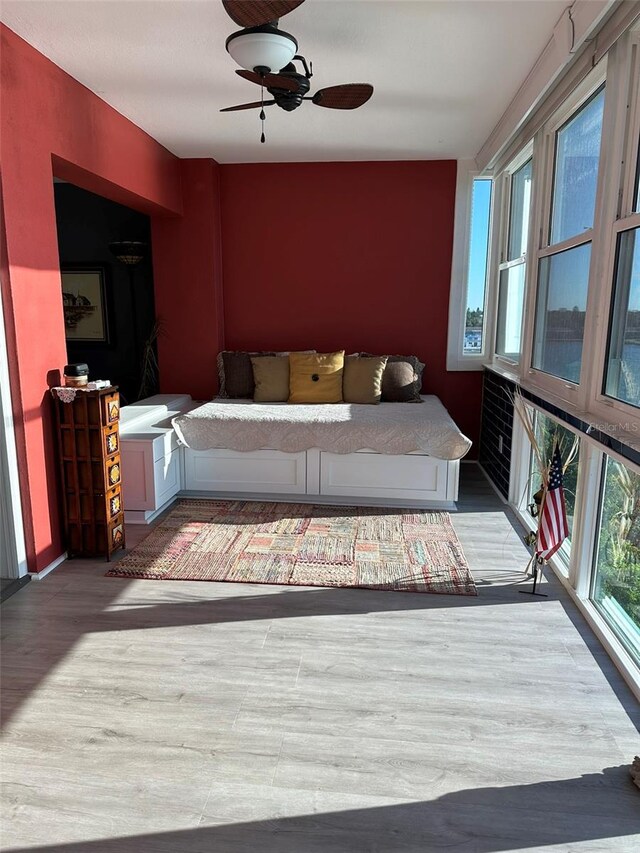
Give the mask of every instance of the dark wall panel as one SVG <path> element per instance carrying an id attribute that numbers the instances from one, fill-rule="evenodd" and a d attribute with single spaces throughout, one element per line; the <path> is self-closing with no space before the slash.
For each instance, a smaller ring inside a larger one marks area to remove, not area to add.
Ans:
<path id="1" fill-rule="evenodd" d="M 487 474 L 503 496 L 508 499 L 514 411 L 512 397 L 515 387 L 512 383 L 492 372 L 484 370 L 480 449 L 479 460 Z"/>
<path id="2" fill-rule="evenodd" d="M 66 264 L 102 265 L 106 271 L 107 306 L 110 340 L 108 344 L 67 341 L 67 355 L 70 362 L 87 361 L 92 379 L 107 379 L 119 386 L 124 402 L 130 403 L 136 401 L 140 382 L 141 351 L 136 351 L 132 311 L 132 299 L 136 301 L 137 323 L 140 349 L 148 337 L 154 322 L 154 302 L 149 217 L 68 183 L 55 183 L 55 197 L 58 239 L 61 268 Z M 127 267 L 115 260 L 108 247 L 111 242 L 119 239 L 143 240 L 148 246 L 148 257 L 134 268 L 133 288 Z"/>

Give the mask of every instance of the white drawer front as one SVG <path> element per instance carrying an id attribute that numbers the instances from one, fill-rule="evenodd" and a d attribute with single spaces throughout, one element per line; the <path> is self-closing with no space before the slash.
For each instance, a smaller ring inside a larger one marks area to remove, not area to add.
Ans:
<path id="1" fill-rule="evenodd" d="M 447 500 L 448 462 L 431 457 L 418 455 L 390 456 L 366 452 L 344 455 L 322 452 L 320 464 L 320 494 L 325 495 L 425 500 Z"/>
<path id="2" fill-rule="evenodd" d="M 156 461 L 175 451 L 179 446 L 177 436 L 174 431 L 167 431 L 153 439 L 153 455 L 154 461 Z"/>
<path id="3" fill-rule="evenodd" d="M 122 480 L 123 502 L 126 510 L 155 510 L 154 489 L 154 475 L 151 445 L 133 441 L 121 441 L 121 450 Z"/>
<path id="4" fill-rule="evenodd" d="M 155 508 L 160 508 L 163 504 L 180 491 L 181 485 L 182 454 L 179 449 L 169 454 L 165 457 L 159 459 L 154 462 L 154 476 Z"/>
<path id="5" fill-rule="evenodd" d="M 195 451 L 185 448 L 186 479 L 185 484 L 186 490 L 199 491 L 300 494 L 304 494 L 306 490 L 306 453 L 286 453 L 278 451 L 265 450 L 242 452 L 220 449 L 205 451 Z"/>

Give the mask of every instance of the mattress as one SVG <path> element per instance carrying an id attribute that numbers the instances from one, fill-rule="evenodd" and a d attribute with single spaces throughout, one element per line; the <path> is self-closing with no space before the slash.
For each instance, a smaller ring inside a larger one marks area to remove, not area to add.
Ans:
<path id="1" fill-rule="evenodd" d="M 381 454 L 398 455 L 419 452 L 444 460 L 461 459 L 473 444 L 459 429 L 439 399 L 434 396 L 422 396 L 423 404 L 397 403 L 382 403 L 378 405 L 258 403 L 245 400 L 216 399 L 173 419 L 172 423 L 181 442 L 193 450 L 227 449 L 242 451 L 268 449 L 294 453 L 314 448 L 334 453 L 345 454 L 367 449 Z"/>

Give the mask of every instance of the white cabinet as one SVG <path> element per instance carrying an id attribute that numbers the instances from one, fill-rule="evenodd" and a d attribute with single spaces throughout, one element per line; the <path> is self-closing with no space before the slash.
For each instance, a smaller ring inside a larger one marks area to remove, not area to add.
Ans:
<path id="1" fill-rule="evenodd" d="M 440 460 L 423 454 L 387 455 L 364 451 L 348 454 L 336 454 L 315 449 L 294 453 L 271 450 L 244 452 L 222 449 L 199 451 L 184 448 L 184 488 L 189 495 L 209 494 L 213 496 L 258 499 L 264 494 L 274 500 L 287 500 L 290 494 L 310 502 L 343 504 L 356 501 L 378 505 L 431 506 L 435 508 L 450 508 L 457 498 L 459 462 Z"/>
<path id="2" fill-rule="evenodd" d="M 157 395 L 132 405 L 123 407 L 120 433 L 121 443 L 122 487 L 126 523 L 149 523 L 173 500 L 182 488 L 182 476 L 183 454 L 170 421 L 178 414 L 196 406 L 189 395 Z"/>
<path id="3" fill-rule="evenodd" d="M 271 494 L 305 494 L 307 482 L 306 473 L 306 452 L 288 453 L 271 450 L 262 450 L 247 452 L 219 449 L 203 451 L 195 451 L 187 449 L 185 455 L 185 489 L 194 492 L 215 492 Z"/>
<path id="4" fill-rule="evenodd" d="M 177 494 L 181 489 L 182 479 L 182 464 L 183 458 L 181 449 L 177 448 L 170 453 L 154 462 L 154 482 L 155 502 L 157 506 L 162 506 L 171 498 Z"/>
<path id="5" fill-rule="evenodd" d="M 320 453 L 320 494 L 328 496 L 375 498 L 408 501 L 451 501 L 457 498 L 457 489 L 453 489 L 455 476 L 451 466 L 457 464 L 420 454 L 411 454 L 400 456 L 385 455 L 366 451 L 349 454 L 337 454 L 326 452 Z"/>

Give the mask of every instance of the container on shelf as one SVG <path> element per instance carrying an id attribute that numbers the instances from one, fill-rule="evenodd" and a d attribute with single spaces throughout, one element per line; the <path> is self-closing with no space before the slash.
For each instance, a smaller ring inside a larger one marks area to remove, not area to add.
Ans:
<path id="1" fill-rule="evenodd" d="M 67 364 L 64 369 L 64 385 L 67 387 L 82 387 L 87 385 L 89 380 L 89 369 L 86 363 Z"/>

